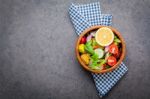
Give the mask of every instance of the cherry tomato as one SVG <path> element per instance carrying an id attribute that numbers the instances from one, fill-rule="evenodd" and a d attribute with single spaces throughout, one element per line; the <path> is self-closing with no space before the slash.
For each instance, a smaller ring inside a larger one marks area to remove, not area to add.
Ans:
<path id="1" fill-rule="evenodd" d="M 113 66 L 117 63 L 117 61 L 115 57 L 113 56 L 109 56 L 107 60 L 108 65 Z"/>
<path id="2" fill-rule="evenodd" d="M 81 44 L 85 44 L 86 42 L 86 37 L 82 37 L 80 42 Z"/>
<path id="3" fill-rule="evenodd" d="M 108 51 L 113 54 L 117 54 L 118 52 L 118 46 L 114 44 L 112 44 L 109 46 L 109 50 Z"/>

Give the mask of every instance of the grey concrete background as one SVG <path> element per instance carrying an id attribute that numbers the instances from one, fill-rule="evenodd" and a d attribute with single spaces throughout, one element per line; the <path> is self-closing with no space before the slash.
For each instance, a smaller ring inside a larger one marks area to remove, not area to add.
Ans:
<path id="1" fill-rule="evenodd" d="M 91 75 L 83 69 L 81 67 L 78 63 L 75 57 L 74 48 L 75 41 L 77 37 L 75 33 L 72 25 L 69 18 L 68 13 L 68 8 L 71 2 L 80 3 L 88 3 L 93 2 L 98 0 L 0 0 L 0 99 L 100 99 L 95 88 Z M 120 32 L 121 31 L 126 41 L 127 49 L 127 53 L 126 58 L 124 62 L 128 66 L 129 70 L 128 72 L 109 93 L 104 99 L 150 99 L 150 31 L 150 0 L 101 0 L 101 7 L 103 13 L 109 13 L 113 15 L 113 26 L 117 28 Z"/>

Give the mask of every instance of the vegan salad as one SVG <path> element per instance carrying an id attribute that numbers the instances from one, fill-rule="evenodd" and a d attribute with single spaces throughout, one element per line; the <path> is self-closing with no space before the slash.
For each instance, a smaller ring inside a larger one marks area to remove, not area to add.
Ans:
<path id="1" fill-rule="evenodd" d="M 104 70 L 112 67 L 116 64 L 120 57 L 121 53 L 122 46 L 121 45 L 121 41 L 117 35 L 110 29 L 106 27 L 102 27 L 102 28 L 93 31 L 87 34 L 81 38 L 80 43 L 78 47 L 79 53 L 81 58 L 84 63 L 92 69 L 97 70 Z"/>

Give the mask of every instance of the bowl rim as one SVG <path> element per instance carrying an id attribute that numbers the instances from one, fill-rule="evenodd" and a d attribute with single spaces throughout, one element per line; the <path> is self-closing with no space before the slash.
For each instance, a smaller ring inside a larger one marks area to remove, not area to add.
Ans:
<path id="1" fill-rule="evenodd" d="M 85 69 L 90 72 L 95 73 L 105 73 L 110 72 L 115 69 L 120 65 L 124 58 L 126 53 L 126 46 L 125 41 L 122 36 L 120 32 L 116 29 L 110 26 L 96 25 L 97 26 L 92 26 L 89 28 L 88 28 L 82 32 L 79 36 L 76 41 L 75 47 L 75 51 L 78 61 L 84 69 Z M 112 67 L 108 69 L 104 70 L 95 70 L 88 67 L 82 60 L 79 54 L 78 47 L 78 46 L 80 43 L 81 38 L 86 34 L 93 30 L 95 30 L 101 28 L 104 27 L 106 27 L 110 28 L 113 32 L 113 33 L 117 35 L 121 41 L 122 47 L 122 51 L 119 61 L 116 63 L 117 64 Z"/>

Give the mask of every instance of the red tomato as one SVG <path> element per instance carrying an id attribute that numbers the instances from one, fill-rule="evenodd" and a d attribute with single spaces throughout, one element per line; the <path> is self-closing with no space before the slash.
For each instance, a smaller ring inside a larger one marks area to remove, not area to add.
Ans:
<path id="1" fill-rule="evenodd" d="M 115 57 L 113 56 L 109 56 L 107 60 L 108 65 L 113 66 L 117 63 L 117 61 Z"/>
<path id="2" fill-rule="evenodd" d="M 82 37 L 80 42 L 81 44 L 85 44 L 86 42 L 86 37 Z"/>
<path id="3" fill-rule="evenodd" d="M 113 54 L 117 54 L 118 52 L 118 46 L 114 44 L 112 44 L 109 46 L 109 50 L 108 51 Z"/>

